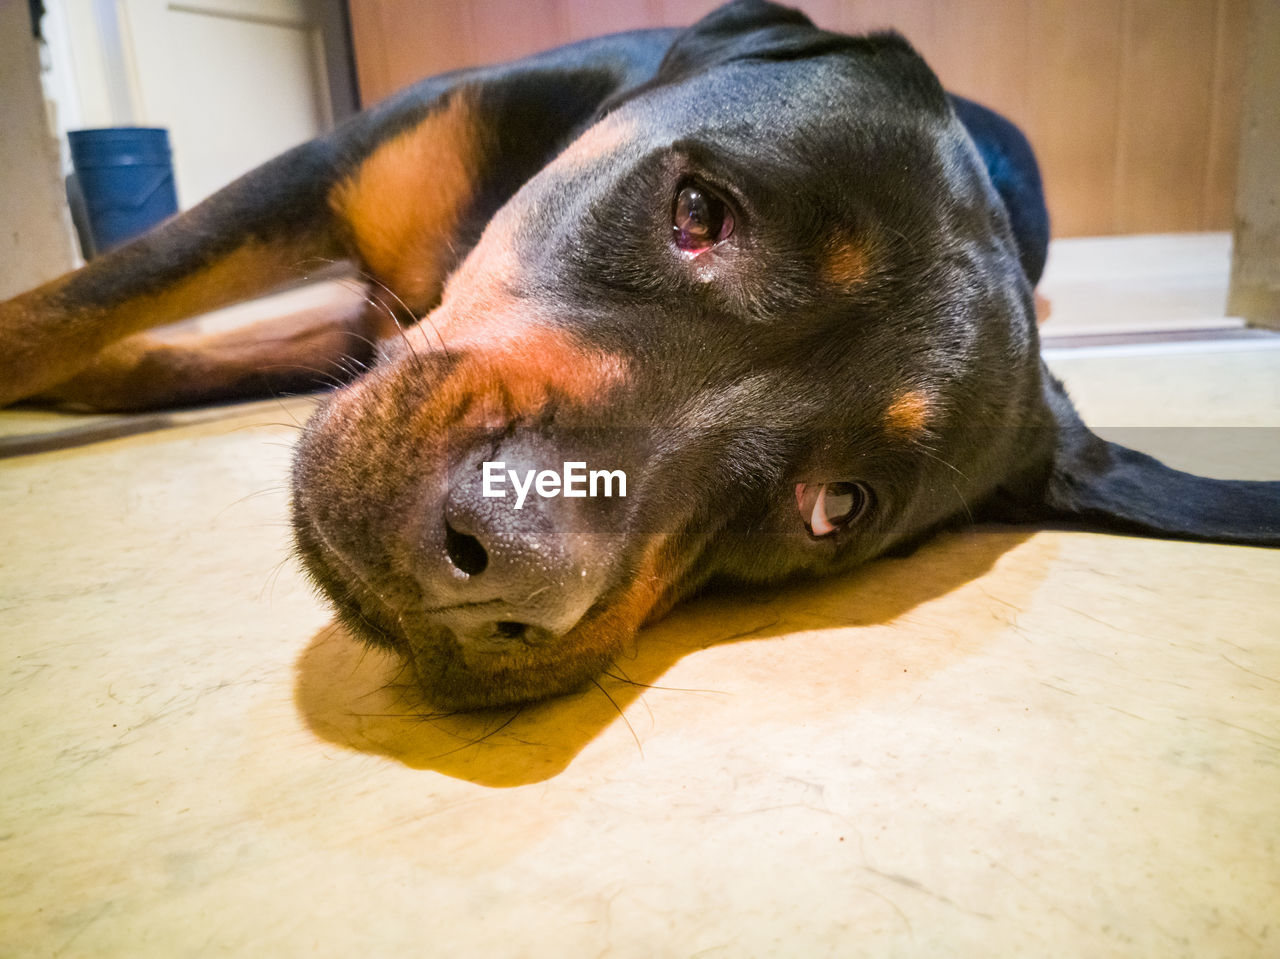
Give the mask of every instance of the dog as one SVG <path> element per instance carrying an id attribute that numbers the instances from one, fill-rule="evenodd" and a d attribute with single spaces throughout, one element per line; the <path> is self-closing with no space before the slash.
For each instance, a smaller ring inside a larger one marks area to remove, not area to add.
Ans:
<path id="1" fill-rule="evenodd" d="M 448 710 L 522 703 L 575 690 L 601 671 L 644 623 L 710 583 L 757 584 L 838 572 L 914 544 L 946 525 L 979 521 L 1059 523 L 1124 533 L 1280 546 L 1280 483 L 1218 481 L 1187 475 L 1091 434 L 1040 359 L 1032 294 L 1047 255 L 1048 220 L 1033 153 L 1011 122 L 946 92 L 920 56 L 894 32 L 852 37 L 819 30 L 799 12 L 759 0 L 736 0 L 685 30 L 643 30 L 586 41 L 513 63 L 430 78 L 245 176 L 195 208 L 80 270 L 0 306 L 0 404 L 29 399 L 119 410 L 235 398 L 315 386 L 304 366 L 360 373 L 324 399 L 295 450 L 292 508 L 297 550 L 310 575 L 353 634 L 403 655 L 428 701 Z M 287 284 L 307 262 L 355 262 L 380 309 L 291 329 L 183 345 L 150 339 L 141 331 Z"/>

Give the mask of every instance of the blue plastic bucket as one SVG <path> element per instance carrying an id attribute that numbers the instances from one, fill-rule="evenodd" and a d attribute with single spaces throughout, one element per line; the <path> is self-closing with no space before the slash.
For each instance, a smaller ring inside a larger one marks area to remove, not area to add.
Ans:
<path id="1" fill-rule="evenodd" d="M 177 199 L 167 130 L 162 128 L 120 127 L 72 131 L 68 133 L 72 161 L 79 191 L 82 195 L 93 252 L 103 252 L 140 234 L 177 212 Z"/>

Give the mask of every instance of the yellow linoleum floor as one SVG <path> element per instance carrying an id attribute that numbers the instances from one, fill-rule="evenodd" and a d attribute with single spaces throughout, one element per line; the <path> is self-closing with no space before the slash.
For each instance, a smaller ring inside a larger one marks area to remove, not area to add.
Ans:
<path id="1" fill-rule="evenodd" d="M 1090 956 L 1278 956 L 1280 937 L 1280 551 L 1013 528 L 984 528 L 940 537 L 913 555 L 823 583 L 699 600 L 648 630 L 619 666 L 630 680 L 511 714 L 432 719 L 415 710 L 396 687 L 396 664 L 342 636 L 288 558 L 285 471 L 303 400 L 223 411 L 221 417 L 61 451 L 0 460 L 0 709 L 0 956 Z M 1089 419 L 1203 471 L 1280 476 L 1280 350 L 1239 349 L 1161 354 L 1064 353 L 1053 358 Z"/>

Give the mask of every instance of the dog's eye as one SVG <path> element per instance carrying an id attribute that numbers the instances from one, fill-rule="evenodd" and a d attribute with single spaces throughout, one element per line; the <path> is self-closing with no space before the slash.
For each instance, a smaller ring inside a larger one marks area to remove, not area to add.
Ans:
<path id="1" fill-rule="evenodd" d="M 710 249 L 730 236 L 734 226 L 734 218 L 726 203 L 709 190 L 696 183 L 686 183 L 678 191 L 674 202 L 672 220 L 672 230 L 677 247 L 687 253 L 695 256 Z"/>
<path id="2" fill-rule="evenodd" d="M 862 483 L 835 482 L 820 484 L 798 484 L 795 491 L 798 507 L 807 527 L 815 537 L 826 536 L 858 519 L 866 510 L 870 502 L 870 493 Z"/>

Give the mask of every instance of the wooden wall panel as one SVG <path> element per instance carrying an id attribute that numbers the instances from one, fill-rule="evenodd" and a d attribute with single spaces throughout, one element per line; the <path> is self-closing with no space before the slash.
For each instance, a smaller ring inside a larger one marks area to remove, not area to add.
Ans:
<path id="1" fill-rule="evenodd" d="M 479 62 L 502 61 L 518 58 L 530 52 L 550 48 L 569 41 L 568 18 L 564 5 L 558 0 L 486 0 L 469 4 L 471 17 L 472 36 L 482 42 L 483 46 L 475 51 L 475 60 Z"/>
<path id="2" fill-rule="evenodd" d="M 1246 93 L 1242 109 L 1243 119 L 1239 171 L 1239 190 L 1235 210 L 1231 281 L 1227 307 L 1231 315 L 1243 316 L 1253 323 L 1280 329 L 1280 164 L 1280 110 L 1276 109 L 1280 96 L 1280 4 L 1270 0 L 1259 0 L 1249 12 L 1245 61 Z"/>
<path id="3" fill-rule="evenodd" d="M 564 3 L 569 40 L 576 40 L 615 32 L 652 27 L 661 24 L 662 10 L 657 0 L 596 0 L 592 3 Z"/>
<path id="4" fill-rule="evenodd" d="M 1216 28 L 1214 64 L 1215 72 L 1211 104 L 1210 138 L 1207 157 L 1204 222 L 1207 229 L 1231 224 L 1234 211 L 1242 127 L 1246 54 L 1250 17 L 1249 0 L 1223 0 L 1218 5 Z"/>
<path id="5" fill-rule="evenodd" d="M 722 4 L 719 0 L 655 0 L 659 13 L 659 21 L 653 26 L 682 26 L 693 22 Z M 566 0 L 571 3 L 590 3 L 590 0 Z"/>
<path id="6" fill-rule="evenodd" d="M 1123 5 L 1112 0 L 1046 0 L 1033 6 L 1029 33 L 1035 55 L 1029 58 L 1029 112 L 1024 126 L 1039 155 L 1055 233 L 1060 236 L 1106 234 L 1118 232 L 1115 211 L 1117 192 L 1117 148 L 1119 135 Z"/>
<path id="7" fill-rule="evenodd" d="M 1125 49 L 1120 97 L 1121 118 L 1118 151 L 1116 226 L 1119 232 L 1171 231 L 1203 223 L 1212 90 L 1214 77 L 1215 0 L 1178 0 L 1176 12 L 1168 0 L 1127 0 L 1125 23 Z"/>
<path id="8" fill-rule="evenodd" d="M 1231 225 L 1239 145 L 1244 54 L 1250 0 L 792 0 L 822 27 L 853 32 L 892 27 L 903 33 L 929 61 L 949 89 L 997 108 L 1023 127 L 1040 156 L 1056 236 L 1226 229 Z M 588 36 L 646 26 L 684 25 L 718 5 L 718 0 L 349 0 L 362 96 L 368 104 L 419 78 L 465 65 L 501 61 Z"/>

